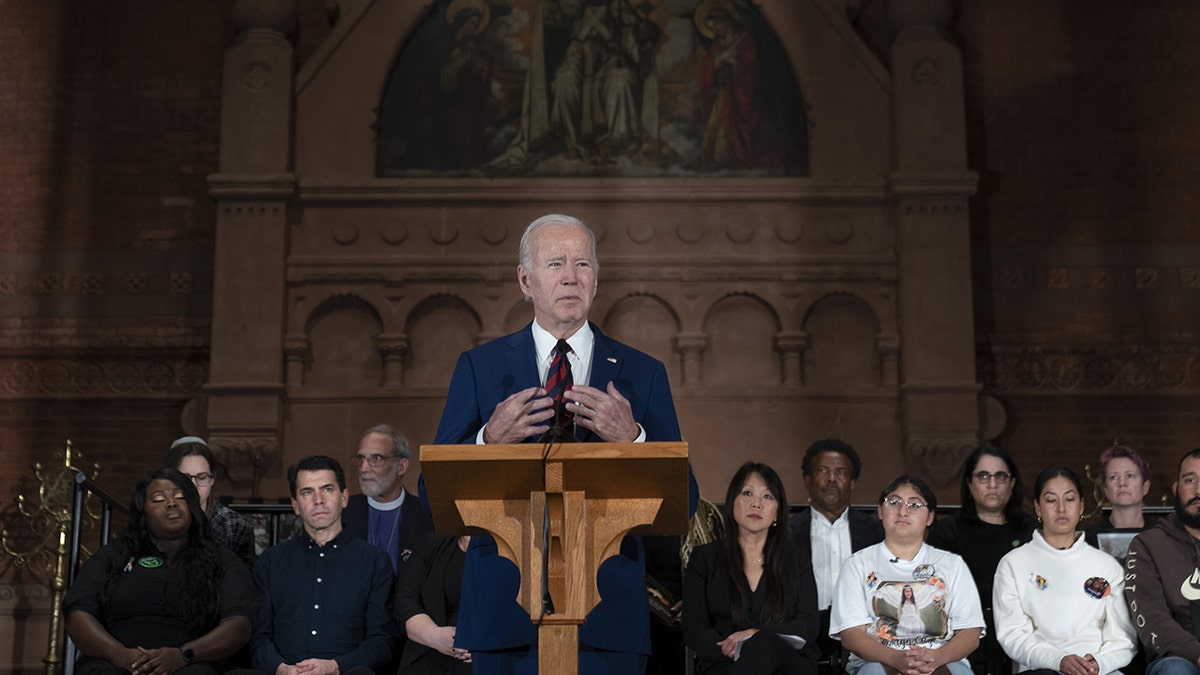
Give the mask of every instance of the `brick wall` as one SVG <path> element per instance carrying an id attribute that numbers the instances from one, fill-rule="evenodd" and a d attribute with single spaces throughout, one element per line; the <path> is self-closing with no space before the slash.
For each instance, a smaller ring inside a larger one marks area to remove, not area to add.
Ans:
<path id="1" fill-rule="evenodd" d="M 1152 497 L 1167 489 L 1179 454 L 1200 444 L 1194 409 L 1200 400 L 1200 367 L 1193 348 L 1200 333 L 1200 209 L 1194 186 L 1200 171 L 1200 130 L 1193 121 L 1200 113 L 1200 85 L 1194 77 L 1200 46 L 1188 37 L 1200 28 L 1200 6 L 1184 1 L 1131 4 L 1114 0 L 1083 3 L 1024 0 L 1000 3 L 964 3 L 955 28 L 962 37 L 966 64 L 971 165 L 982 177 L 972 216 L 976 286 L 976 325 L 983 382 L 1006 404 L 1010 424 L 1000 441 L 1021 459 L 1029 476 L 1052 461 L 1080 469 L 1116 436 L 1147 454 L 1156 469 Z"/>
<path id="2" fill-rule="evenodd" d="M 125 499 L 137 475 L 159 460 L 168 442 L 182 432 L 181 413 L 206 376 L 211 299 L 213 206 L 207 194 L 206 176 L 217 169 L 222 49 L 233 36 L 228 3 L 194 0 L 168 3 L 91 0 L 4 1 L 0 3 L 0 227 L 0 464 L 11 469 L 0 475 L 0 513 L 10 514 L 18 491 L 38 502 L 31 466 L 36 461 L 55 465 L 66 438 L 72 438 L 88 463 L 100 462 L 104 482 Z M 0 557 L 0 583 L 28 581 L 28 574 L 15 574 L 10 559 Z"/>

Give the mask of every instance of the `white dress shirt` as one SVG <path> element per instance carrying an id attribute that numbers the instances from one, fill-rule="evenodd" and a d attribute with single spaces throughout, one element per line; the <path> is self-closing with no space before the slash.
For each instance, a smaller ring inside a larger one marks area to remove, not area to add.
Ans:
<path id="1" fill-rule="evenodd" d="M 589 385 L 595 337 L 589 323 L 585 322 L 580 329 L 566 339 L 571 349 L 567 356 L 571 366 L 573 385 Z M 558 340 L 535 321 L 531 323 L 538 371 L 539 381 L 544 386 Z M 638 423 L 639 434 L 633 442 L 644 442 L 646 437 L 645 429 Z M 484 444 L 485 423 L 476 436 L 476 444 Z M 604 389 L 608 383 L 603 383 L 597 388 Z"/>
<path id="2" fill-rule="evenodd" d="M 811 521 L 810 536 L 812 555 L 812 565 L 818 592 L 818 609 L 822 610 L 830 608 L 838 575 L 844 562 L 852 553 L 852 547 L 848 517 L 849 507 L 832 523 L 810 504 Z"/>

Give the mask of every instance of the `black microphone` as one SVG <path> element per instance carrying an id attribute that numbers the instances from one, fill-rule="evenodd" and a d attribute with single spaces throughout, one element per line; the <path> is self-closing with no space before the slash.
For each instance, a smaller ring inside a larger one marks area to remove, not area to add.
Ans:
<path id="1" fill-rule="evenodd" d="M 895 557 L 891 559 L 888 561 L 891 563 L 897 563 L 899 562 L 899 558 L 897 557 Z"/>

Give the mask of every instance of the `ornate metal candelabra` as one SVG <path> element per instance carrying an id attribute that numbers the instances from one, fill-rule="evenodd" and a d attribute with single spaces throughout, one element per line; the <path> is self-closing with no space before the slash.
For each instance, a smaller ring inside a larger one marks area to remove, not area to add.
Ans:
<path id="1" fill-rule="evenodd" d="M 72 443 L 68 438 L 62 456 L 62 465 L 44 467 L 39 461 L 32 466 L 39 485 L 37 506 L 32 505 L 23 493 L 17 496 L 17 512 L 24 520 L 19 530 L 6 527 L 0 531 L 0 546 L 7 555 L 11 556 L 16 567 L 29 569 L 36 578 L 45 581 L 45 574 L 52 574 L 48 582 L 51 593 L 50 623 L 47 656 L 43 659 L 46 675 L 56 675 L 62 671 L 62 660 L 59 639 L 62 624 L 61 603 L 67 584 L 68 543 L 71 532 L 75 477 L 81 470 L 74 464 L 81 461 L 81 455 L 73 450 Z M 82 524 L 89 526 L 100 518 L 88 509 Z M 93 479 L 99 471 L 99 465 L 93 464 L 90 471 Z"/>

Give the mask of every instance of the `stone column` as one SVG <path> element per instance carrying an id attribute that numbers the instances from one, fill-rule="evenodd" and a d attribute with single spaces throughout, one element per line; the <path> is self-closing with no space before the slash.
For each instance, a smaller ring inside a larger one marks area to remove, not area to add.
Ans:
<path id="1" fill-rule="evenodd" d="M 239 32 L 224 56 L 219 173 L 209 177 L 210 190 L 217 207 L 213 324 L 210 378 L 207 386 L 209 443 L 237 485 L 257 484 L 263 469 L 269 470 L 279 450 L 284 396 L 285 266 L 289 206 L 296 187 L 291 173 L 292 95 L 294 72 L 294 51 L 286 37 L 295 23 L 294 0 L 235 0 L 232 17 Z"/>
<path id="2" fill-rule="evenodd" d="M 378 339 L 380 352 L 382 356 L 384 368 L 383 379 L 383 387 L 402 387 L 404 383 L 404 362 L 409 351 L 409 343 L 406 335 L 402 334 L 391 335 L 381 334 Z"/>
<path id="3" fill-rule="evenodd" d="M 946 33 L 953 9 L 951 0 L 892 0 L 889 14 L 898 34 L 891 50 L 893 81 L 894 168 L 890 183 L 897 224 L 900 335 L 903 341 L 900 367 L 906 455 L 908 464 L 944 487 L 953 481 L 962 457 L 975 445 L 978 435 L 978 387 L 975 376 L 972 293 L 970 266 L 968 199 L 975 189 L 976 176 L 967 170 L 962 57 Z"/>
<path id="4" fill-rule="evenodd" d="M 784 386 L 804 386 L 803 360 L 804 354 L 810 346 L 811 340 L 805 332 L 795 332 L 780 332 L 775 339 L 775 348 L 780 353 L 782 361 L 782 374 Z"/>
<path id="5" fill-rule="evenodd" d="M 707 345 L 707 337 L 705 333 L 698 331 L 694 332 L 679 332 L 675 339 L 675 349 L 681 356 L 682 364 L 681 373 L 682 379 L 681 386 L 698 386 L 702 384 L 702 358 L 703 352 Z"/>
<path id="6" fill-rule="evenodd" d="M 310 354 L 310 345 L 307 336 L 302 334 L 290 334 L 285 337 L 284 355 L 286 363 L 286 387 L 301 387 L 304 383 L 306 370 Z"/>

